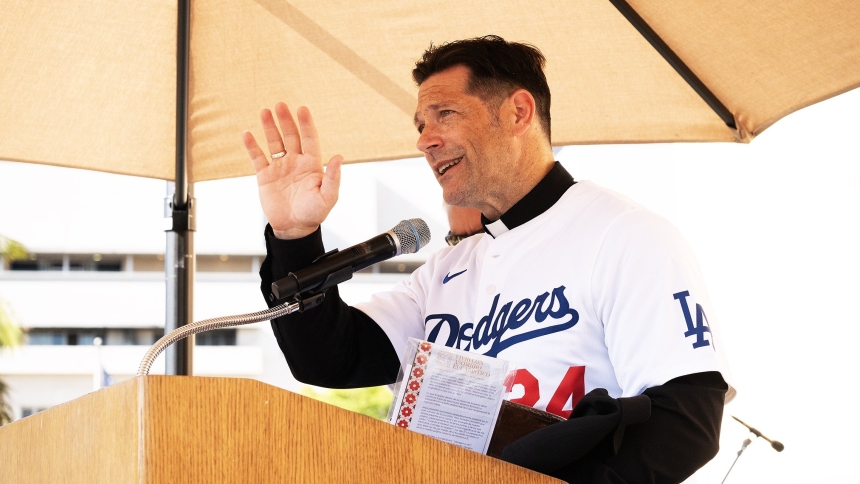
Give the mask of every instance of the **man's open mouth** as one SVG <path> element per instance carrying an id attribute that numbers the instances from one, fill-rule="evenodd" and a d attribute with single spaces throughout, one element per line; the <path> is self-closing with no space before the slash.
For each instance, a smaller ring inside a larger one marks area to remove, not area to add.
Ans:
<path id="1" fill-rule="evenodd" d="M 463 158 L 464 157 L 460 157 L 442 166 L 438 169 L 438 173 L 441 175 L 445 173 L 449 168 L 459 163 Z"/>

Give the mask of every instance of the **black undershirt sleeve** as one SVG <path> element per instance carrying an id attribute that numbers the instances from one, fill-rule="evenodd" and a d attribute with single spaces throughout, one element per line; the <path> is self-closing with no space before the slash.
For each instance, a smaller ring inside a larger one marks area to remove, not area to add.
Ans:
<path id="1" fill-rule="evenodd" d="M 625 484 L 680 483 L 713 458 L 719 449 L 719 439 L 725 395 L 728 387 L 719 372 L 705 372 L 678 377 L 662 385 L 650 388 L 637 397 L 616 399 L 609 397 L 603 389 L 593 390 L 576 405 L 569 420 L 557 423 L 528 435 L 506 447 L 501 455 L 504 460 L 574 483 L 583 484 Z M 641 410 L 645 396 L 650 402 L 650 412 Z M 630 400 L 636 405 L 624 405 Z"/>
<path id="2" fill-rule="evenodd" d="M 345 304 L 339 296 L 338 287 L 327 290 L 323 304 L 303 312 L 286 315 L 271 321 L 274 334 L 294 377 L 304 383 L 331 388 L 352 388 L 373 386 L 394 383 L 400 366 L 397 355 L 386 334 L 372 319 L 362 312 Z M 270 226 L 266 226 L 265 233 L 267 256 L 260 268 L 261 290 L 270 308 L 286 301 L 272 301 L 271 296 L 271 284 L 291 272 L 308 266 L 324 252 L 320 229 L 306 237 L 294 240 L 282 240 L 275 237 Z"/>

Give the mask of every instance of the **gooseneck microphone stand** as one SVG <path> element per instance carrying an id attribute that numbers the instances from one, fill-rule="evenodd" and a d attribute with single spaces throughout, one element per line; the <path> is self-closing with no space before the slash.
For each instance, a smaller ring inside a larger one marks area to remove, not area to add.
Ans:
<path id="1" fill-rule="evenodd" d="M 248 324 L 275 319 L 281 316 L 295 312 L 301 312 L 322 303 L 325 297 L 324 292 L 305 296 L 298 295 L 294 300 L 263 311 L 233 316 L 213 318 L 185 325 L 175 329 L 162 337 L 148 350 L 140 364 L 137 376 L 144 376 L 148 375 L 154 361 L 165 349 L 175 342 L 183 339 L 193 334 L 211 330 Z"/>
<path id="2" fill-rule="evenodd" d="M 734 419 L 746 427 L 756 438 L 760 437 L 769 442 L 774 449 L 778 452 L 780 452 L 784 449 L 784 445 L 778 441 L 771 440 L 762 434 L 761 432 L 745 423 L 736 417 L 732 416 L 733 420 Z M 731 471 L 739 458 L 748 445 L 749 445 L 753 442 L 750 438 L 746 438 L 743 443 L 741 448 L 737 453 L 736 457 L 725 476 L 721 484 L 724 484 L 728 475 Z"/>
<path id="3" fill-rule="evenodd" d="M 299 270 L 272 284 L 271 301 L 287 299 L 291 300 L 264 311 L 233 316 L 219 317 L 182 325 L 170 331 L 157 341 L 146 353 L 139 367 L 138 376 L 147 376 L 155 359 L 172 344 L 200 332 L 270 320 L 295 312 L 300 312 L 322 304 L 327 289 L 352 278 L 354 272 L 397 255 L 414 253 L 429 243 L 431 236 L 429 228 L 423 220 L 417 218 L 402 221 L 389 231 L 365 242 L 341 251 L 336 249 L 325 254 L 305 269 Z"/>

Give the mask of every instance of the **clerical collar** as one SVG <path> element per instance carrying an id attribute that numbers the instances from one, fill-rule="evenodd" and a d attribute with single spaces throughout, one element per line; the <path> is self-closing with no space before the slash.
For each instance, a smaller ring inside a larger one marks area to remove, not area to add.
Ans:
<path id="1" fill-rule="evenodd" d="M 516 228 L 543 213 L 556 203 L 567 190 L 576 182 L 560 163 L 556 161 L 553 167 L 549 172 L 535 187 L 516 203 L 497 220 L 491 221 L 482 214 L 481 220 L 486 232 L 495 238 L 507 231 Z"/>

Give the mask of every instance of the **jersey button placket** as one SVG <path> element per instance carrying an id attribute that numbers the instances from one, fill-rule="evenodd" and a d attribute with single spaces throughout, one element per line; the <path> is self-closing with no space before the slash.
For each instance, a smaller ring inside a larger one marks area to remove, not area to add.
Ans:
<path id="1" fill-rule="evenodd" d="M 504 233 L 501 240 L 495 238 L 486 253 L 485 262 L 485 270 L 487 274 L 492 274 L 492 279 L 487 279 L 483 286 L 485 292 L 492 297 L 499 293 L 501 288 L 503 289 L 506 284 L 504 279 L 507 269 L 505 266 L 506 259 L 503 254 L 510 249 L 510 233 Z"/>
<path id="2" fill-rule="evenodd" d="M 477 323 L 482 317 L 486 315 L 492 305 L 492 301 L 497 293 L 496 278 L 498 263 L 498 257 L 493 257 L 498 254 L 496 247 L 498 242 L 494 239 L 489 243 L 487 248 L 481 261 L 481 274 L 480 279 L 475 287 L 475 295 L 476 303 L 473 323 Z"/>

